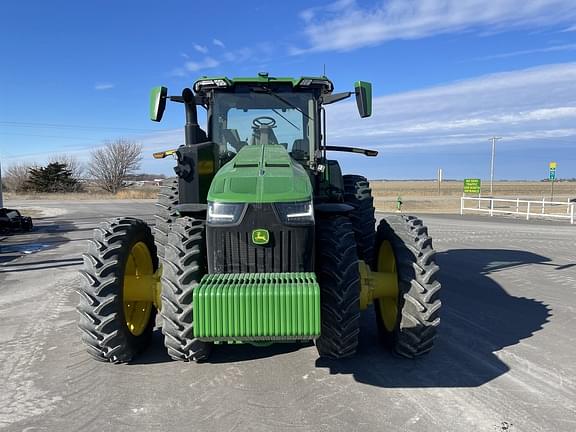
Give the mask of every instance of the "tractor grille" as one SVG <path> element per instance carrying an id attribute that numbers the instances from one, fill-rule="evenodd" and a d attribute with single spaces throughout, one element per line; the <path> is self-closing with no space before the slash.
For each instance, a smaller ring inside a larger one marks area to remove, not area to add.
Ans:
<path id="1" fill-rule="evenodd" d="M 208 261 L 209 273 L 261 273 L 308 272 L 313 270 L 313 241 L 314 231 L 313 226 L 295 227 L 284 226 L 278 221 L 271 204 L 249 205 L 240 225 L 229 227 L 207 226 Z M 268 229 L 270 236 L 268 245 L 254 245 L 251 238 L 253 230 L 259 228 Z"/>

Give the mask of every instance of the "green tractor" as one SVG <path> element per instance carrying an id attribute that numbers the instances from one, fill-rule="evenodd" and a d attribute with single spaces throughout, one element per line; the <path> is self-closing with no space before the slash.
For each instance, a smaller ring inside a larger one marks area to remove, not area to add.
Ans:
<path id="1" fill-rule="evenodd" d="M 186 112 L 185 145 L 153 155 L 157 158 L 175 156 L 177 177 L 161 186 L 154 229 L 138 218 L 120 217 L 99 224 L 84 256 L 84 284 L 80 290 L 79 325 L 88 352 L 98 360 L 115 363 L 128 362 L 148 345 L 159 311 L 165 346 L 171 358 L 186 361 L 206 361 L 214 344 L 243 342 L 259 346 L 277 342 L 314 341 L 320 357 L 342 358 L 354 355 L 358 346 L 361 312 L 373 305 L 381 340 L 397 354 L 414 359 L 431 350 L 439 323 L 440 291 L 431 237 L 420 219 L 403 215 L 385 216 L 375 229 L 373 198 L 368 180 L 360 175 L 342 175 L 338 162 L 327 155 L 332 152 L 351 152 L 376 157 L 377 151 L 326 144 L 326 116 L 324 106 L 355 95 L 360 117 L 370 117 L 372 108 L 371 83 L 356 81 L 354 92 L 333 93 L 333 84 L 327 77 L 278 78 L 262 73 L 250 78 L 204 77 L 175 97 L 169 95 L 165 86 L 152 89 L 150 107 L 151 119 L 160 122 L 168 100 L 183 104 Z M 206 131 L 198 125 L 197 105 L 207 110 Z"/>

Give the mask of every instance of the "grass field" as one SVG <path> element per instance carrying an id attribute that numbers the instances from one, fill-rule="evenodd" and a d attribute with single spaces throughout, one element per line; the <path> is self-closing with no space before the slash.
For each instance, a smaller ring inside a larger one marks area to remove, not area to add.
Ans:
<path id="1" fill-rule="evenodd" d="M 28 193 L 18 194 L 9 192 L 4 194 L 4 199 L 7 200 L 68 200 L 111 200 L 142 199 L 156 199 L 158 192 L 158 187 L 140 187 L 138 188 L 132 188 L 121 190 L 115 195 L 99 191 L 92 191 L 76 193 Z"/>
<path id="2" fill-rule="evenodd" d="M 406 212 L 423 212 L 458 213 L 463 189 L 463 181 L 451 181 L 443 182 L 439 192 L 437 183 L 433 181 L 372 181 L 371 184 L 375 201 L 376 208 L 381 211 L 395 211 L 397 197 L 401 196 L 403 203 L 402 209 Z M 21 195 L 6 193 L 5 198 L 8 204 L 10 200 L 98 200 L 155 199 L 158 189 L 154 187 L 124 189 L 115 195 L 97 192 L 58 194 L 29 194 Z M 541 200 L 543 198 L 550 199 L 551 188 L 549 183 L 541 182 L 494 182 L 494 197 L 504 198 Z M 557 182 L 554 187 L 554 201 L 562 201 L 576 197 L 576 182 Z M 489 182 L 484 182 L 482 186 L 482 196 L 489 196 Z"/>
<path id="3" fill-rule="evenodd" d="M 375 201 L 376 209 L 383 211 L 395 211 L 397 197 L 401 196 L 403 203 L 402 210 L 408 212 L 424 212 L 457 213 L 460 208 L 460 198 L 463 194 L 463 181 L 452 181 L 442 182 L 440 192 L 436 181 L 372 181 L 371 184 Z M 549 201 L 551 194 L 551 184 L 543 182 L 494 182 L 493 189 L 493 197 L 503 198 L 540 200 L 545 197 Z M 557 182 L 554 186 L 554 201 L 565 201 L 569 198 L 576 198 L 576 182 Z M 489 182 L 482 182 L 482 196 L 490 197 Z"/>

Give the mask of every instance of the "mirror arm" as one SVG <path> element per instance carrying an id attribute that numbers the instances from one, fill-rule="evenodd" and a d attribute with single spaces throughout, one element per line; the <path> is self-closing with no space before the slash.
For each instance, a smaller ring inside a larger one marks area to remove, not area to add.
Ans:
<path id="1" fill-rule="evenodd" d="M 352 92 L 341 92 L 343 93 L 338 93 L 327 95 L 322 97 L 322 101 L 321 101 L 323 105 L 331 104 L 348 98 L 354 93 Z"/>
<path id="2" fill-rule="evenodd" d="M 181 103 L 185 103 L 184 97 L 180 96 L 167 96 L 168 99 L 173 102 Z M 204 106 L 205 105 L 205 101 L 203 97 L 201 96 L 195 95 L 194 98 L 195 104 Z"/>

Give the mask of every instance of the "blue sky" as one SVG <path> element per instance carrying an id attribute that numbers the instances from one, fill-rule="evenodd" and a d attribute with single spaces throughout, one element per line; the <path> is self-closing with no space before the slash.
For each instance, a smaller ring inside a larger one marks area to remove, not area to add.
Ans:
<path id="1" fill-rule="evenodd" d="M 346 172 L 359 172 L 373 178 L 434 178 L 437 168 L 443 168 L 446 178 L 489 177 L 489 136 L 503 136 L 497 147 L 496 178 L 535 179 L 546 177 L 548 161 L 558 161 L 558 177 L 576 177 L 576 7 L 573 0 L 429 0 L 265 2 L 261 1 L 223 2 L 211 4 L 180 1 L 19 1 L 0 4 L 0 159 L 5 167 L 21 160 L 43 163 L 51 154 L 68 153 L 86 161 L 91 149 L 101 146 L 105 140 L 126 137 L 143 143 L 146 153 L 141 170 L 148 172 L 170 174 L 173 160 L 154 161 L 150 153 L 182 144 L 183 113 L 178 105 L 169 106 L 161 125 L 148 121 L 148 96 L 150 88 L 161 83 L 176 93 L 202 75 L 248 76 L 263 70 L 278 76 L 322 74 L 323 65 L 339 91 L 350 90 L 355 79 L 369 80 L 374 86 L 374 116 L 370 119 L 359 120 L 353 101 L 329 106 L 329 143 L 366 146 L 380 150 L 380 157 L 373 159 L 345 155 L 340 158 Z"/>

